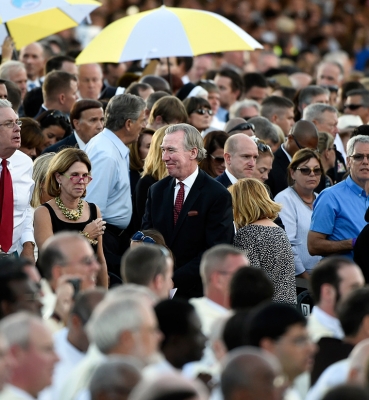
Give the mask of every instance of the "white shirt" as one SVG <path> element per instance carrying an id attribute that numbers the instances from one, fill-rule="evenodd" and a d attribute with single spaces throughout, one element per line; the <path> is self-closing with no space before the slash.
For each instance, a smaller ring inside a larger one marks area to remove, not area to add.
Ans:
<path id="1" fill-rule="evenodd" d="M 182 181 L 182 182 L 184 185 L 184 192 L 185 190 L 184 201 L 185 201 L 190 190 L 196 179 L 198 175 L 198 166 L 195 171 L 192 174 Z M 174 194 L 174 205 L 179 190 L 180 188 L 179 182 L 180 182 L 177 178 L 176 180 L 176 184 Z"/>
<path id="2" fill-rule="evenodd" d="M 234 184 L 238 182 L 238 179 L 229 172 L 227 168 L 226 167 L 225 172 L 232 184 Z"/>
<path id="3" fill-rule="evenodd" d="M 14 220 L 13 241 L 8 253 L 12 253 L 17 251 L 19 255 L 22 251 L 24 243 L 29 241 L 34 242 L 33 219 L 33 212 L 30 203 L 34 187 L 34 182 L 32 178 L 33 166 L 31 158 L 17 149 L 14 154 L 6 160 L 12 178 L 14 202 Z M 0 175 L 1 177 L 2 168 L 1 163 L 2 159 L 0 157 Z"/>
<path id="4" fill-rule="evenodd" d="M 344 333 L 341 326 L 340 321 L 336 318 L 328 314 L 317 306 L 314 306 L 311 315 L 308 320 L 308 330 L 311 336 L 313 341 L 316 342 L 323 336 L 327 337 L 328 336 L 333 337 L 339 339 L 344 339 Z M 316 320 L 323 330 L 324 329 L 326 330 L 322 336 L 319 332 L 314 329 L 316 324 L 311 323 Z"/>
<path id="5" fill-rule="evenodd" d="M 81 138 L 80 138 L 75 130 L 74 131 L 74 135 L 76 140 L 79 147 L 79 149 L 84 150 L 86 146 L 86 143 L 83 142 Z"/>
<path id="6" fill-rule="evenodd" d="M 292 158 L 289 154 L 285 149 L 284 144 L 282 144 L 281 147 L 282 150 L 286 155 L 290 163 L 292 160 Z"/>
<path id="7" fill-rule="evenodd" d="M 7 384 L 4 388 L 2 392 L 0 394 L 0 400 L 4 399 L 5 400 L 35 400 L 35 398 L 28 393 L 21 389 L 13 385 L 9 384 Z"/>

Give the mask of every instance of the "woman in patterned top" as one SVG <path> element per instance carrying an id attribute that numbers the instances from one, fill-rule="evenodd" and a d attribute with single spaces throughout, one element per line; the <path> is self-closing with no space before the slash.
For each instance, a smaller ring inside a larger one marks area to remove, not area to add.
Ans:
<path id="1" fill-rule="evenodd" d="M 237 231 L 234 240 L 234 246 L 244 251 L 250 261 L 250 265 L 264 270 L 272 282 L 274 287 L 274 292 L 273 301 L 283 303 L 296 304 L 295 272 L 294 263 L 294 258 L 291 246 L 285 231 L 273 222 L 281 208 L 281 206 L 271 200 L 265 187 L 261 182 L 253 178 L 240 179 L 237 183 L 228 188 L 232 196 L 234 220 Z"/>

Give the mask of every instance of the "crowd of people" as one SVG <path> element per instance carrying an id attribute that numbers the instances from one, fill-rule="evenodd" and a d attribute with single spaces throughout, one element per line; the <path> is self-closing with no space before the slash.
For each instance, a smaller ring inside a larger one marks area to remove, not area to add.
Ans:
<path id="1" fill-rule="evenodd" d="M 149 60 L 145 67 L 138 62 L 75 65 L 79 47 L 70 30 L 24 47 L 15 58 L 10 39 L 3 43 L 0 73 L 0 400 L 117 400 L 211 399 L 216 400 L 315 400 L 369 400 L 369 288 L 369 263 L 367 255 L 369 220 L 369 82 L 366 76 L 366 10 L 364 2 L 247 1 L 226 3 L 189 1 L 173 5 L 208 9 L 229 17 L 263 44 L 263 50 Z M 93 25 L 102 26 L 122 15 L 155 7 L 155 2 L 130 1 L 106 2 L 91 15 Z M 350 40 L 338 30 L 355 25 Z"/>

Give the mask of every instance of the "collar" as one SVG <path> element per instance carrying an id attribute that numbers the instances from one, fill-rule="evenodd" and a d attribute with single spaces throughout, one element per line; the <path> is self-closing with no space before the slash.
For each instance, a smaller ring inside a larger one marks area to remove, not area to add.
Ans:
<path id="1" fill-rule="evenodd" d="M 282 151 L 284 152 L 287 157 L 290 163 L 292 160 L 292 158 L 286 150 L 284 146 L 284 142 L 281 146 Z"/>
<path id="2" fill-rule="evenodd" d="M 341 326 L 340 322 L 337 317 L 333 317 L 324 311 L 318 306 L 314 306 L 312 313 L 320 323 L 333 332 L 333 337 L 340 339 L 344 339 L 344 333 Z"/>
<path id="3" fill-rule="evenodd" d="M 197 166 L 195 170 L 192 174 L 182 181 L 183 184 L 188 187 L 191 188 L 195 181 L 198 175 L 199 171 L 198 167 Z M 176 185 L 180 182 L 177 178 L 176 180 Z"/>
<path id="4" fill-rule="evenodd" d="M 85 150 L 84 149 L 86 145 L 86 142 L 85 144 L 74 129 L 74 135 L 78 145 L 81 150 Z"/>
<path id="5" fill-rule="evenodd" d="M 106 128 L 104 128 L 104 130 L 99 134 L 101 134 L 107 137 L 117 148 L 124 159 L 129 158 L 129 149 L 118 137 L 115 133 L 110 130 Z"/>
<path id="6" fill-rule="evenodd" d="M 367 195 L 364 189 L 359 186 L 349 175 L 345 181 L 346 184 L 354 194 L 361 197 L 361 196 L 366 198 L 367 196 Z"/>
<path id="7" fill-rule="evenodd" d="M 22 389 L 20 389 L 20 388 L 10 384 L 8 384 L 7 387 L 9 390 L 20 398 L 26 400 L 35 400 L 35 398 L 28 393 Z"/>
<path id="8" fill-rule="evenodd" d="M 217 303 L 207 297 L 204 297 L 205 301 L 207 302 L 210 307 L 219 312 L 225 313 L 223 312 L 228 312 L 228 310 L 224 307 Z"/>
<path id="9" fill-rule="evenodd" d="M 231 174 L 226 167 L 225 172 L 227 176 L 233 185 L 234 184 L 239 180 Z"/>

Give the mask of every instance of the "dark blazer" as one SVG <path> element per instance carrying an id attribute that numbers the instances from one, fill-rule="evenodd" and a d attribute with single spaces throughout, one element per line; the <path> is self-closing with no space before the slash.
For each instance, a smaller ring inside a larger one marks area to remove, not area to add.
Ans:
<path id="1" fill-rule="evenodd" d="M 35 119 L 44 112 L 49 110 L 47 110 L 47 109 L 43 107 L 43 106 L 42 104 L 37 113 L 33 118 L 35 118 Z"/>
<path id="2" fill-rule="evenodd" d="M 200 169 L 198 175 L 184 203 L 176 225 L 174 227 L 173 215 L 175 179 L 169 176 L 152 185 L 149 190 L 145 214 L 143 218 L 142 229 L 148 229 L 153 228 L 162 233 L 168 246 L 172 251 L 175 257 L 174 287 L 178 288 L 177 295 L 188 298 L 193 297 L 199 297 L 203 295 L 201 279 L 199 273 L 199 265 L 203 252 L 217 244 L 233 244 L 234 231 L 231 195 L 226 189 Z"/>
<path id="3" fill-rule="evenodd" d="M 68 136 L 60 141 L 50 146 L 43 150 L 42 154 L 50 152 L 55 152 L 55 153 L 67 147 L 74 147 L 78 148 L 77 142 L 74 133 L 72 133 L 72 134 Z"/>
<path id="4" fill-rule="evenodd" d="M 215 180 L 222 184 L 225 188 L 227 188 L 232 185 L 232 183 L 228 177 L 225 171 L 221 174 L 222 175 L 216 177 Z"/>
<path id="5" fill-rule="evenodd" d="M 272 166 L 272 170 L 270 171 L 268 179 L 265 183 L 270 189 L 273 196 L 274 197 L 280 192 L 288 187 L 287 174 L 287 169 L 290 162 L 288 158 L 284 152 L 281 147 L 274 153 L 274 158 Z"/>

